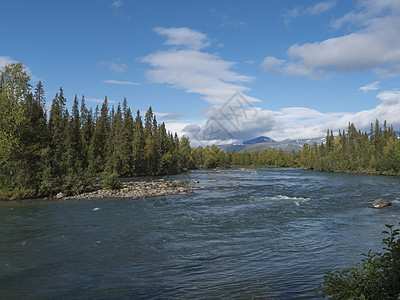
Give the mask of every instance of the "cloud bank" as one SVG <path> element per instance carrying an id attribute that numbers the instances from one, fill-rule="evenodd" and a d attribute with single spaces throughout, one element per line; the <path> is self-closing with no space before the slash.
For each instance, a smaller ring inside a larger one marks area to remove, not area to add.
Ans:
<path id="1" fill-rule="evenodd" d="M 110 84 L 125 85 L 139 85 L 139 83 L 129 81 L 125 81 L 111 80 L 105 80 L 102 82 Z"/>
<path id="2" fill-rule="evenodd" d="M 107 67 L 112 71 L 116 72 L 117 73 L 123 73 L 128 69 L 128 65 L 120 62 L 119 60 L 115 60 L 117 61 L 108 62 L 102 61 L 97 63 L 98 66 L 101 67 Z"/>
<path id="3" fill-rule="evenodd" d="M 188 28 L 164 28 L 158 27 L 153 30 L 158 34 L 167 37 L 165 45 L 172 46 L 166 50 L 153 53 L 146 56 L 141 59 L 142 62 L 150 64 L 152 69 L 147 71 L 146 75 L 149 81 L 160 84 L 165 84 L 178 89 L 182 89 L 189 93 L 195 93 L 203 95 L 203 99 L 212 104 L 222 104 L 233 95 L 237 91 L 243 92 L 251 90 L 242 84 L 252 81 L 253 77 L 237 73 L 232 70 L 236 63 L 224 60 L 217 55 L 202 50 L 210 45 L 209 38 L 204 34 Z M 255 98 L 250 101 L 260 101 Z"/>
<path id="4" fill-rule="evenodd" d="M 319 2 L 314 5 L 306 7 L 302 6 L 297 6 L 293 9 L 288 11 L 283 15 L 284 19 L 284 23 L 287 24 L 291 23 L 292 20 L 301 16 L 305 16 L 316 15 L 327 12 L 337 5 L 337 0 L 333 0 L 331 1 Z"/>
<path id="5" fill-rule="evenodd" d="M 302 107 L 295 107 L 283 108 L 277 111 L 267 110 L 251 106 L 232 104 L 211 107 L 207 112 L 207 119 L 199 124 L 190 124 L 183 128 L 179 133 L 189 136 L 194 145 L 223 144 L 242 141 L 254 137 L 265 135 L 277 140 L 313 138 L 324 137 L 328 129 L 336 133 L 341 129 L 347 129 L 349 122 L 354 123 L 359 130 L 368 131 L 371 123 L 375 123 L 376 118 L 382 122 L 386 120 L 388 124 L 392 125 L 397 128 L 400 127 L 400 91 L 393 90 L 380 92 L 376 97 L 382 102 L 374 108 L 354 113 L 344 112 L 323 113 L 313 109 Z"/>
<path id="6" fill-rule="evenodd" d="M 286 53 L 288 59 L 284 59 L 268 56 L 264 59 L 262 66 L 265 71 L 285 75 L 319 78 L 333 72 L 341 72 L 346 73 L 373 70 L 380 78 L 395 77 L 400 75 L 400 25 L 400 1 L 394 0 L 377 1 L 369 0 L 358 0 L 359 11 L 353 11 L 332 22 L 333 28 L 339 28 L 350 23 L 356 30 L 349 34 L 328 39 L 318 42 L 292 45 Z"/>
<path id="7" fill-rule="evenodd" d="M 324 113 L 310 108 L 300 107 L 283 108 L 276 111 L 268 110 L 255 106 L 261 100 L 244 95 L 251 89 L 245 85 L 252 81 L 252 77 L 234 71 L 235 62 L 226 61 L 218 55 L 206 51 L 211 43 L 206 34 L 187 28 L 164 28 L 158 27 L 153 30 L 160 35 L 166 37 L 164 44 L 166 48 L 141 58 L 141 62 L 149 64 L 151 68 L 145 73 L 151 83 L 163 84 L 190 93 L 200 94 L 212 106 L 205 112 L 206 118 L 203 122 L 181 122 L 167 123 L 167 128 L 176 131 L 181 135 L 189 136 L 194 145 L 221 144 L 240 141 L 261 135 L 265 135 L 277 140 L 323 137 L 328 129 L 336 132 L 340 129 L 346 129 L 349 122 L 353 122 L 360 130 L 369 130 L 369 125 L 377 120 L 384 120 L 396 127 L 400 127 L 400 92 L 396 90 L 383 91 L 376 96 L 382 102 L 374 108 L 358 112 L 340 112 Z M 297 45 L 290 47 L 287 53 L 293 60 L 284 60 L 271 56 L 264 59 L 263 66 L 265 70 L 286 75 L 294 75 L 313 78 L 324 76 L 333 71 L 350 72 L 369 69 L 385 71 L 394 70 L 393 66 L 400 60 L 400 40 L 390 40 L 400 28 L 391 28 L 399 21 L 384 11 L 381 16 L 364 24 L 360 30 L 347 36 L 329 39 L 318 43 Z M 359 87 L 364 93 L 380 89 L 379 80 Z M 158 114 L 166 119 L 174 120 L 182 117 L 178 114 Z M 360 50 L 371 47 L 371 43 L 376 45 L 370 49 L 372 53 Z M 374 57 L 382 51 L 383 55 Z M 392 31 L 386 31 L 389 26 Z"/>
<path id="8" fill-rule="evenodd" d="M 376 81 L 374 82 L 373 82 L 359 88 L 359 89 L 365 93 L 368 93 L 366 92 L 376 90 L 380 89 L 380 85 L 379 87 L 380 81 Z"/>

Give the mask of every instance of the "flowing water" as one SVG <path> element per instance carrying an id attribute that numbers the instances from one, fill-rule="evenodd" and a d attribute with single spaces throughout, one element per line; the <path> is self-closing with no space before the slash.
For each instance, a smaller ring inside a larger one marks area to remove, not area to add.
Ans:
<path id="1" fill-rule="evenodd" d="M 165 178 L 198 180 L 203 188 L 191 194 L 142 199 L 97 199 L 89 200 L 0 202 L 0 299 L 28 298 L 101 299 L 306 299 L 318 298 L 314 292 L 322 282 L 324 271 L 344 268 L 361 260 L 360 253 L 370 249 L 381 250 L 383 224 L 398 224 L 400 220 L 400 178 L 392 177 L 324 173 L 293 169 L 232 169 L 212 171 L 202 170 Z M 380 210 L 369 208 L 373 200 L 380 197 L 393 201 L 393 206 Z"/>

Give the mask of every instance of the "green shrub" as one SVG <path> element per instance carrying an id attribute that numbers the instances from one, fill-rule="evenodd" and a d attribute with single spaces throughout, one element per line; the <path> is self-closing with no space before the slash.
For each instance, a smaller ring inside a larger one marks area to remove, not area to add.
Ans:
<path id="1" fill-rule="evenodd" d="M 10 190 L 6 189 L 0 190 L 0 200 L 11 201 L 23 199 L 28 198 L 30 198 L 34 196 L 34 191 L 21 188 L 22 189 Z"/>
<path id="2" fill-rule="evenodd" d="M 323 297 L 331 297 L 331 299 L 399 299 L 400 293 L 400 239 L 396 236 L 400 234 L 400 229 L 394 229 L 392 225 L 386 225 L 388 230 L 382 232 L 389 236 L 382 240 L 385 252 L 381 253 L 375 253 L 370 251 L 366 254 L 362 254 L 364 257 L 361 262 L 350 268 L 334 272 L 328 271 L 324 278 L 324 286 L 320 290 Z"/>
<path id="3" fill-rule="evenodd" d="M 122 185 L 121 184 L 118 178 L 118 174 L 117 173 L 113 173 L 106 176 L 103 181 L 102 187 L 106 189 L 111 189 L 113 190 L 120 189 Z"/>

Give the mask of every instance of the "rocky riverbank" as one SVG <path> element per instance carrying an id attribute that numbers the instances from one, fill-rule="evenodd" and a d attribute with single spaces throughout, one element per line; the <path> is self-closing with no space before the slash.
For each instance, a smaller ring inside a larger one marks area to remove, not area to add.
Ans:
<path id="1" fill-rule="evenodd" d="M 104 198 L 129 198 L 131 199 L 142 198 L 171 195 L 178 195 L 187 194 L 193 192 L 195 181 L 187 181 L 181 180 L 171 181 L 158 180 L 154 181 L 138 181 L 124 182 L 122 183 L 123 187 L 121 189 L 115 190 L 100 189 L 95 191 L 73 196 L 64 197 L 64 195 L 57 195 L 57 198 L 62 199 L 81 199 Z"/>

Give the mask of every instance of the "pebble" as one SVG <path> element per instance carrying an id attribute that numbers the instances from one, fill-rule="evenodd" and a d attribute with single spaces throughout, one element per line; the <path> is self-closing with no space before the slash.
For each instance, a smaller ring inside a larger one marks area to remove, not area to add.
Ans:
<path id="1" fill-rule="evenodd" d="M 81 199 L 104 198 L 128 198 L 132 199 L 150 197 L 170 195 L 185 194 L 193 192 L 193 189 L 188 186 L 196 182 L 190 181 L 167 181 L 159 180 L 157 181 L 148 182 L 144 181 L 128 182 L 123 183 L 123 187 L 118 190 L 110 190 L 102 189 L 95 191 L 73 196 L 63 198 L 66 199 Z M 99 208 L 94 208 L 93 211 L 101 209 Z"/>

